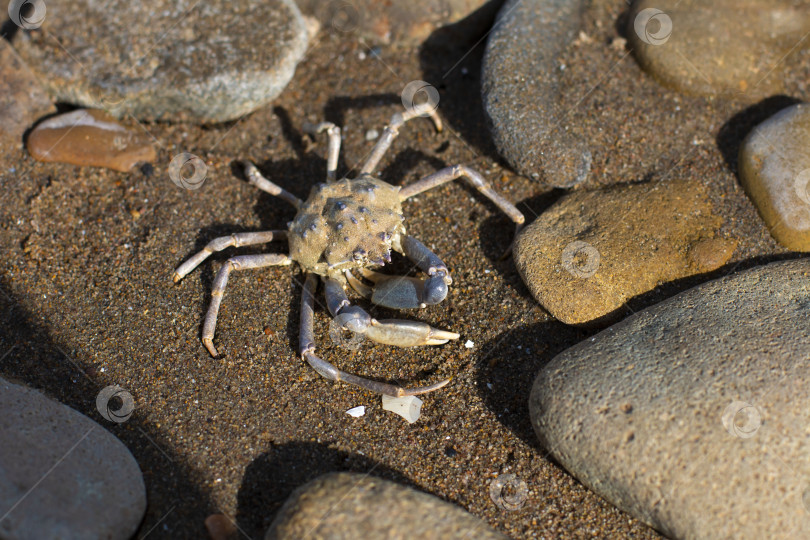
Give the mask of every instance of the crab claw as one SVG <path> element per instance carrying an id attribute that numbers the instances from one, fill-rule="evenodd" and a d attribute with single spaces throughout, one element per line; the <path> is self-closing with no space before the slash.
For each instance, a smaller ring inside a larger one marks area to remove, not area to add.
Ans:
<path id="1" fill-rule="evenodd" d="M 436 329 L 423 322 L 393 319 L 385 320 L 372 320 L 371 326 L 366 329 L 365 334 L 369 338 L 380 343 L 402 347 L 409 347 L 425 345 L 440 345 L 459 338 L 459 334 L 452 332 Z"/>
<path id="2" fill-rule="evenodd" d="M 451 280 L 444 272 L 437 272 L 425 279 L 402 276 L 389 276 L 365 269 L 360 270 L 366 279 L 374 282 L 373 288 L 363 286 L 351 273 L 347 272 L 347 279 L 353 288 L 371 300 L 374 304 L 393 309 L 425 308 L 426 306 L 438 304 L 446 298 Z"/>

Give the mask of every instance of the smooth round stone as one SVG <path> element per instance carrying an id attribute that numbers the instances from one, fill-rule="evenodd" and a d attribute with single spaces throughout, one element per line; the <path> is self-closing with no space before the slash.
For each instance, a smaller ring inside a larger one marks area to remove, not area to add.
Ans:
<path id="1" fill-rule="evenodd" d="M 265 540 L 297 540 L 303 538 L 328 538 L 332 540 L 353 540 L 362 538 L 409 539 L 460 539 L 505 540 L 505 536 L 495 531 L 478 518 L 458 507 L 433 496 L 402 485 L 368 475 L 349 473 L 332 473 L 320 477 L 296 490 L 284 504 L 266 534 Z"/>
<path id="2" fill-rule="evenodd" d="M 129 171 L 138 162 L 153 162 L 157 156 L 150 137 L 141 130 L 135 130 L 125 127 L 104 111 L 81 109 L 50 118 L 37 126 L 28 137 L 27 148 L 32 157 L 40 161 L 67 163 L 82 166 L 91 166 L 104 167 L 124 172 Z"/>
<path id="3" fill-rule="evenodd" d="M 778 92 L 783 88 L 781 76 L 785 57 L 796 46 L 802 46 L 801 40 L 810 29 L 810 12 L 806 7 L 789 0 L 684 0 L 677 2 L 661 2 L 657 0 L 641 0 L 633 4 L 628 17 L 627 36 L 640 66 L 664 85 L 684 93 L 711 96 L 717 95 L 747 100 L 757 100 Z"/>
<path id="4" fill-rule="evenodd" d="M 42 87 L 38 79 L 5 39 L 0 38 L 0 119 L 0 156 L 4 147 L 17 148 L 22 146 L 24 133 L 37 119 L 56 110 L 47 94 Z"/>
<path id="5" fill-rule="evenodd" d="M 570 133 L 566 117 L 559 104 L 561 71 L 560 56 L 577 35 L 584 4 L 581 0 L 508 0 L 502 8 L 488 40 L 483 64 L 482 85 L 482 98 L 495 144 L 499 152 L 517 172 L 551 186 L 570 187 L 584 181 L 590 172 L 592 156 L 585 141 Z"/>
<path id="6" fill-rule="evenodd" d="M 715 212 L 701 182 L 687 180 L 674 180 L 571 193 L 559 200 L 522 231 L 516 240 L 513 252 L 516 267 L 535 299 L 556 318 L 567 324 L 582 324 L 607 320 L 619 316 L 628 300 L 653 289 L 662 283 L 717 269 L 730 259 L 737 241 L 718 236 L 723 221 Z"/>
<path id="7" fill-rule="evenodd" d="M 787 248 L 798 251 L 810 251 L 810 104 L 797 104 L 782 110 L 758 126 L 750 133 L 741 146 L 738 169 L 741 183 L 763 219 L 774 239 Z"/>
<path id="8" fill-rule="evenodd" d="M 140 469 L 132 454 L 118 439 L 94 421 L 34 390 L 0 379 L 0 514 L 0 539 L 86 538 L 130 539 L 137 530 L 146 508 L 146 492 Z"/>
<path id="9" fill-rule="evenodd" d="M 321 23 L 324 30 L 340 35 L 366 38 L 374 43 L 396 46 L 415 46 L 427 39 L 436 29 L 460 21 L 486 4 L 494 4 L 488 0 L 410 0 L 406 2 L 399 1 L 359 0 L 298 0 L 297 4 L 303 13 L 316 17 Z M 485 30 L 482 24 L 481 31 Z"/>
<path id="10" fill-rule="evenodd" d="M 187 121 L 211 123 L 235 119 L 266 104 L 280 93 L 292 77 L 296 65 L 306 51 L 307 35 L 303 18 L 292 0 L 214 0 L 203 2 L 188 0 L 156 0 L 148 3 L 119 0 L 100 2 L 89 0 L 49 0 L 42 32 L 22 33 L 15 42 L 21 55 L 41 77 L 52 95 L 59 100 L 91 108 L 105 109 L 118 117 L 128 114 L 140 119 Z"/>
<path id="11" fill-rule="evenodd" d="M 706 539 L 727 538 L 810 538 L 810 506 L 806 502 L 810 481 L 810 427 L 810 350 L 808 316 L 810 305 L 810 258 L 770 264 L 706 283 L 644 310 L 553 358 L 538 374 L 529 402 L 532 423 L 541 442 L 574 477 L 610 502 L 672 538 Z"/>

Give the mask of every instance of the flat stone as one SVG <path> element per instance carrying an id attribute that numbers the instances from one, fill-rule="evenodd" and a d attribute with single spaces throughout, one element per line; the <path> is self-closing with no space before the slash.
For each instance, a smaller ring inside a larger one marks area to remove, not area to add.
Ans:
<path id="1" fill-rule="evenodd" d="M 502 8 L 488 40 L 483 64 L 482 85 L 482 98 L 496 147 L 500 153 L 517 172 L 536 179 L 544 184 L 559 187 L 569 187 L 584 181 L 590 172 L 592 156 L 585 141 L 570 132 L 565 113 L 559 105 L 561 68 L 560 56 L 575 39 L 580 28 L 584 2 L 567 0 L 508 0 Z"/>
<path id="2" fill-rule="evenodd" d="M 50 118 L 37 126 L 28 137 L 27 148 L 32 157 L 40 161 L 68 163 L 76 165 L 104 167 L 125 172 L 130 170 L 137 162 L 153 162 L 157 156 L 150 137 L 142 131 L 126 128 L 104 111 L 81 109 Z"/>
<path id="3" fill-rule="evenodd" d="M 810 9 L 789 0 L 684 0 L 677 2 L 661 2 L 657 0 L 642 0 L 634 3 L 629 13 L 627 33 L 631 47 L 641 67 L 664 85 L 687 94 L 733 97 L 752 101 L 773 95 L 783 89 L 781 73 L 785 65 L 784 57 L 798 45 L 810 29 Z"/>
<path id="4" fill-rule="evenodd" d="M 489 0 L 411 0 L 407 2 L 381 2 L 377 0 L 355 0 L 351 2 L 339 0 L 298 0 L 297 4 L 304 13 L 315 17 L 321 22 L 323 29 L 340 35 L 361 37 L 373 43 L 405 47 L 418 45 L 438 28 L 457 22 L 471 14 L 486 4 L 496 4 Z"/>
<path id="5" fill-rule="evenodd" d="M 478 518 L 458 507 L 433 496 L 402 485 L 368 475 L 349 473 L 332 473 L 320 477 L 296 490 L 284 504 L 266 534 L 265 540 L 310 539 L 353 540 L 360 538 L 411 539 L 491 539 L 505 540 L 505 536 L 495 531 Z"/>
<path id="6" fill-rule="evenodd" d="M 11 46 L 5 39 L 0 38 L 0 119 L 0 148 L 9 147 L 22 148 L 24 132 L 39 118 L 56 111 L 48 95 L 42 87 L 39 80 Z"/>
<path id="7" fill-rule="evenodd" d="M 725 538 L 807 538 L 810 534 L 810 465 L 806 455 L 810 440 L 810 363 L 808 312 L 810 308 L 810 258 L 765 265 L 700 285 L 640 312 L 555 357 L 538 373 L 529 402 L 532 424 L 543 445 L 577 479 L 610 502 L 672 538 L 706 539 Z"/>
<path id="8" fill-rule="evenodd" d="M 205 2 L 157 0 L 147 3 L 118 0 L 100 3 L 92 0 L 48 0 L 46 17 L 40 32 L 21 33 L 15 43 L 21 55 L 42 78 L 52 96 L 58 100 L 87 107 L 107 110 L 117 117 L 130 114 L 139 119 L 185 121 L 212 123 L 236 119 L 268 103 L 280 93 L 289 81 L 307 46 L 306 24 L 292 0 L 214 0 Z"/>
<path id="9" fill-rule="evenodd" d="M 796 104 L 779 112 L 755 128 L 742 144 L 739 159 L 739 174 L 741 183 L 765 222 L 772 236 L 782 245 L 796 251 L 810 251 L 810 146 L 810 104 Z"/>
<path id="10" fill-rule="evenodd" d="M 0 517 L 0 539 L 86 538 L 130 539 L 137 530 L 146 508 L 145 486 L 137 463 L 127 448 L 114 436 L 94 421 L 34 390 L 0 379 Z"/>
<path id="11" fill-rule="evenodd" d="M 518 271 L 534 297 L 556 318 L 567 324 L 581 324 L 613 318 L 627 301 L 663 283 L 720 268 L 731 256 L 737 241 L 717 236 L 723 221 L 715 212 L 701 182 L 680 179 L 666 182 L 656 182 L 573 193 L 562 198 L 522 231 L 515 242 L 514 259 Z"/>

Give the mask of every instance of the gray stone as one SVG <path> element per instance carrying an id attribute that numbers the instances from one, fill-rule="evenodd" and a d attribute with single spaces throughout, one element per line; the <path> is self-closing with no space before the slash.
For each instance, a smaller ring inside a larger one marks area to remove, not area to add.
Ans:
<path id="1" fill-rule="evenodd" d="M 629 12 L 627 34 L 637 60 L 641 66 L 663 84 L 685 93 L 711 96 L 717 95 L 752 101 L 772 95 L 783 89 L 782 78 L 786 56 L 800 46 L 810 27 L 810 11 L 806 5 L 789 0 L 684 0 L 677 2 L 662 2 L 658 0 L 642 0 L 635 3 Z"/>
<path id="2" fill-rule="evenodd" d="M 74 410 L 50 399 L 34 390 L 0 379 L 0 512 L 0 538 L 17 540 L 54 538 L 73 539 L 128 539 L 135 533 L 146 509 L 145 486 L 137 463 L 127 448 L 115 437 L 98 424 Z"/>
<path id="3" fill-rule="evenodd" d="M 810 251 L 810 104 L 797 104 L 781 111 L 756 127 L 742 144 L 739 159 L 739 174 L 741 183 L 762 217 L 774 238 L 784 246 L 797 251 Z"/>
<path id="4" fill-rule="evenodd" d="M 704 284 L 640 312 L 555 357 L 539 373 L 530 396 L 530 412 L 533 425 L 542 443 L 578 480 L 608 500 L 672 538 L 774 538 L 778 533 L 789 539 L 810 537 L 810 460 L 806 459 L 810 438 L 810 349 L 808 315 L 810 308 L 810 258 L 764 265 Z"/>
<path id="5" fill-rule="evenodd" d="M 505 540 L 505 536 L 492 530 L 487 524 L 460 508 L 426 493 L 369 475 L 348 473 L 332 473 L 320 477 L 296 490 L 282 507 L 265 536 L 265 540 L 307 539 L 354 540 L 359 538 L 394 539 L 462 539 Z"/>
<path id="6" fill-rule="evenodd" d="M 580 27 L 584 3 L 580 0 L 509 0 L 502 8 L 489 38 L 483 63 L 482 86 L 482 97 L 496 147 L 501 154 L 517 172 L 537 179 L 545 184 L 558 187 L 569 187 L 584 181 L 589 174 L 592 157 L 586 143 L 569 131 L 565 113 L 559 105 L 561 67 L 560 56 L 575 38 Z"/>
<path id="7" fill-rule="evenodd" d="M 296 65 L 306 50 L 307 34 L 303 18 L 292 0 L 214 0 L 205 2 L 157 0 L 148 3 L 117 0 L 108 2 L 48 0 L 46 17 L 40 32 L 22 33 L 15 42 L 20 54 L 41 77 L 52 95 L 59 100 L 92 108 L 104 109 L 118 117 L 129 114 L 145 120 L 185 120 L 199 122 L 221 122 L 237 118 L 266 104 L 280 93 L 292 77 Z"/>
<path id="8" fill-rule="evenodd" d="M 21 148 L 25 131 L 40 117 L 56 111 L 47 94 L 42 87 L 39 80 L 6 40 L 0 38 L 0 156 L 4 147 L 13 148 Z"/>

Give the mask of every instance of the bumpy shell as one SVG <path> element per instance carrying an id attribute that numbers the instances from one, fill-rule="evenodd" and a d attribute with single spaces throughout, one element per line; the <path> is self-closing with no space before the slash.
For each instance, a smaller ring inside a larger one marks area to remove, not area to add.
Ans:
<path id="1" fill-rule="evenodd" d="M 316 185 L 294 219 L 289 226 L 289 245 L 291 257 L 306 270 L 321 275 L 330 275 L 346 269 L 378 265 L 389 259 L 392 240 L 405 232 L 398 188 L 368 175 L 355 179 Z"/>

